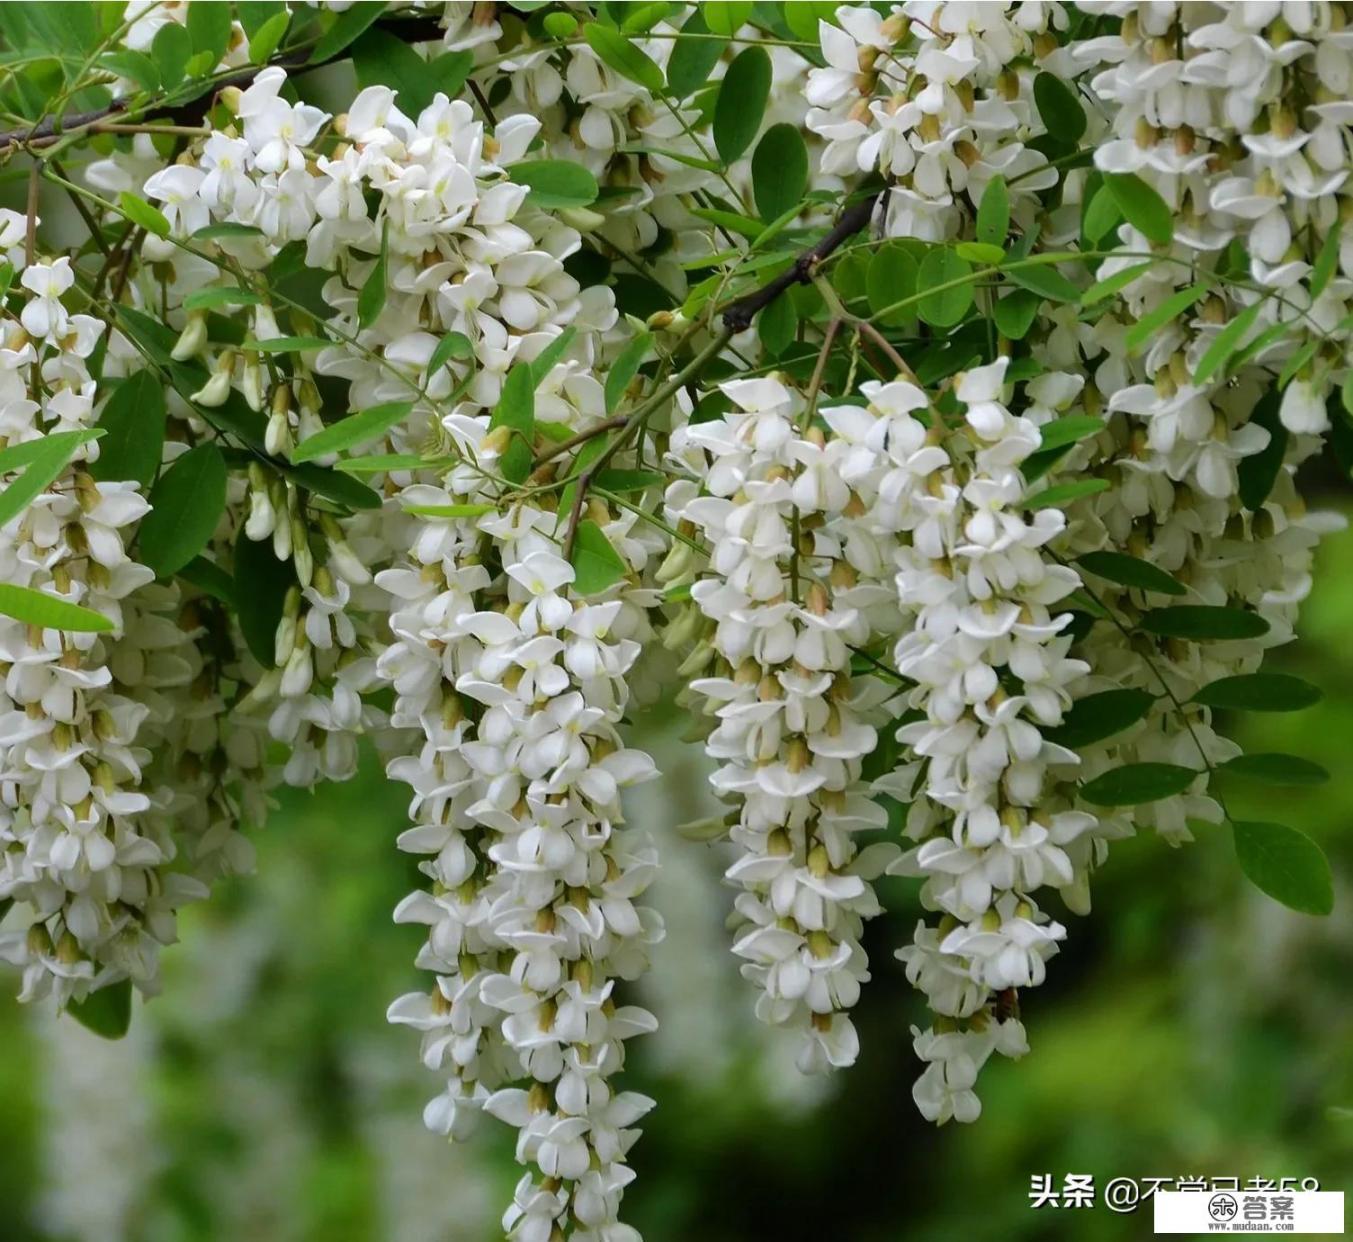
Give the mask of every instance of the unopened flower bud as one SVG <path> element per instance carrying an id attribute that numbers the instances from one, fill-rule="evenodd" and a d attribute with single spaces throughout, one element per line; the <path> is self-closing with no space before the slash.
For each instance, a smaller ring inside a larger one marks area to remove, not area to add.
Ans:
<path id="1" fill-rule="evenodd" d="M 184 327 L 171 351 L 171 357 L 176 361 L 186 361 L 198 355 L 207 343 L 208 333 L 205 315 L 201 312 L 190 312 Z"/>

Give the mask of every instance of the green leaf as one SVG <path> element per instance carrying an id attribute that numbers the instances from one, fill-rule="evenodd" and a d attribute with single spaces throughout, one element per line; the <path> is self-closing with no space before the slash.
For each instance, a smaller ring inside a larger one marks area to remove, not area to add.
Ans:
<path id="1" fill-rule="evenodd" d="M 672 15 L 678 6 L 665 0 L 652 0 L 648 3 L 631 3 L 626 5 L 624 19 L 621 23 L 621 30 L 627 34 L 637 33 L 646 34 L 660 21 Z"/>
<path id="2" fill-rule="evenodd" d="M 1309 295 L 1312 302 L 1319 298 L 1337 269 L 1341 242 L 1341 224 L 1337 220 L 1330 230 L 1315 261 L 1309 281 Z"/>
<path id="3" fill-rule="evenodd" d="M 252 36 L 279 13 L 285 12 L 286 6 L 283 0 L 242 0 L 236 7 L 238 19 L 247 36 Z"/>
<path id="4" fill-rule="evenodd" d="M 186 27 L 169 20 L 155 34 L 151 48 L 151 53 L 158 70 L 162 86 L 169 90 L 182 82 L 187 62 L 192 53 L 192 39 Z"/>
<path id="5" fill-rule="evenodd" d="M 754 201 L 761 218 L 768 223 L 797 208 L 807 188 L 809 171 L 807 150 L 799 126 L 782 123 L 771 126 L 761 138 L 754 151 L 751 165 Z"/>
<path id="6" fill-rule="evenodd" d="M 1316 786 L 1329 781 L 1329 773 L 1320 765 L 1300 757 L 1274 752 L 1262 752 L 1237 756 L 1218 767 L 1219 772 L 1232 774 L 1274 785 L 1303 787 Z"/>
<path id="7" fill-rule="evenodd" d="M 335 463 L 334 469 L 350 474 L 365 474 L 399 470 L 410 470 L 419 469 L 435 464 L 414 453 L 387 453 L 347 458 Z"/>
<path id="8" fill-rule="evenodd" d="M 286 336 L 261 340 L 246 339 L 243 343 L 243 348 L 269 354 L 311 351 L 328 347 L 334 343 L 326 338 L 314 336 Z"/>
<path id="9" fill-rule="evenodd" d="M 1108 480 L 1092 478 L 1059 484 L 1044 490 L 1025 501 L 1025 509 L 1034 510 L 1051 507 L 1060 507 L 1087 496 L 1107 490 L 1109 486 Z"/>
<path id="10" fill-rule="evenodd" d="M 388 242 L 389 220 L 387 216 L 382 228 L 380 252 L 376 262 L 365 280 L 359 293 L 357 306 L 359 327 L 363 329 L 371 327 L 378 318 L 385 304 L 388 290 Z"/>
<path id="11" fill-rule="evenodd" d="M 779 357 L 793 340 L 797 329 L 798 317 L 791 298 L 781 297 L 769 305 L 757 316 L 756 325 L 758 339 L 765 350 L 772 357 Z"/>
<path id="12" fill-rule="evenodd" d="M 236 593 L 234 579 L 215 562 L 203 556 L 197 556 L 180 570 L 177 576 L 216 598 L 233 609 L 236 605 Z"/>
<path id="13" fill-rule="evenodd" d="M 465 360 L 474 357 L 473 343 L 462 333 L 453 331 L 447 333 L 439 342 L 429 360 L 427 371 L 429 377 L 435 374 L 451 359 Z"/>
<path id="14" fill-rule="evenodd" d="M 77 445 L 96 439 L 105 433 L 100 429 L 86 429 L 79 431 L 47 434 L 34 439 L 10 445 L 0 450 L 0 473 L 12 473 L 54 453 L 53 442 L 64 444 L 68 441 Z"/>
<path id="15" fill-rule="evenodd" d="M 577 595 L 586 596 L 605 591 L 626 576 L 627 566 L 596 522 L 588 519 L 579 522 L 570 559 L 575 571 L 574 591 Z"/>
<path id="16" fill-rule="evenodd" d="M 208 75 L 218 62 L 209 51 L 193 52 L 185 66 L 185 75 L 192 80 Z"/>
<path id="17" fill-rule="evenodd" d="M 207 52 L 211 59 L 210 68 L 214 68 L 224 54 L 229 43 L 232 29 L 231 12 L 228 5 L 211 3 L 188 5 L 186 22 L 192 48 L 195 53 Z"/>
<path id="18" fill-rule="evenodd" d="M 430 64 L 421 57 L 403 40 L 388 31 L 373 27 L 363 32 L 351 45 L 351 55 L 359 86 L 386 85 L 395 90 L 400 108 L 409 115 L 416 117 L 431 100 L 439 87 Z"/>
<path id="19" fill-rule="evenodd" d="M 1087 415 L 1068 415 L 1043 424 L 1040 428 L 1040 451 L 1071 445 L 1099 432 L 1106 426 L 1103 419 Z"/>
<path id="20" fill-rule="evenodd" d="M 1128 285 L 1151 270 L 1154 265 L 1150 262 L 1144 262 L 1120 270 L 1090 286 L 1081 296 L 1080 302 L 1084 306 L 1092 305 L 1119 292 Z"/>
<path id="21" fill-rule="evenodd" d="M 1197 770 L 1173 764 L 1148 762 L 1129 764 L 1107 771 L 1081 787 L 1080 796 L 1083 800 L 1099 806 L 1131 806 L 1175 796 L 1185 791 L 1200 774 Z"/>
<path id="22" fill-rule="evenodd" d="M 105 632 L 114 629 L 114 624 L 110 619 L 92 610 L 39 590 L 7 583 L 0 583 L 0 614 L 11 617 L 25 624 L 71 632 Z"/>
<path id="23" fill-rule="evenodd" d="M 361 482 L 331 468 L 309 463 L 288 464 L 279 462 L 276 467 L 283 475 L 302 487 L 337 504 L 356 510 L 381 508 L 383 502 L 380 494 Z"/>
<path id="24" fill-rule="evenodd" d="M 109 1040 L 118 1040 L 126 1035 L 130 1027 L 132 1004 L 132 987 L 130 979 L 123 979 L 90 992 L 84 999 L 70 1002 L 64 1011 L 93 1033 Z"/>
<path id="25" fill-rule="evenodd" d="M 403 507 L 404 512 L 425 516 L 447 518 L 472 518 L 496 511 L 496 505 L 483 503 L 455 503 L 451 504 L 431 504 L 427 505 L 411 504 Z"/>
<path id="26" fill-rule="evenodd" d="M 571 14 L 559 11 L 545 15 L 542 23 L 545 33 L 552 38 L 561 40 L 566 39 L 576 32 L 578 25 L 577 19 Z"/>
<path id="27" fill-rule="evenodd" d="M 1105 173 L 1104 183 L 1125 219 L 1156 245 L 1164 246 L 1169 244 L 1173 236 L 1173 212 L 1156 191 L 1135 174 Z"/>
<path id="28" fill-rule="evenodd" d="M 710 32 L 729 37 L 751 20 L 755 4 L 747 2 L 720 2 L 720 0 L 708 0 L 702 6 Z"/>
<path id="29" fill-rule="evenodd" d="M 1124 339 L 1128 352 L 1133 353 L 1158 334 L 1160 330 L 1182 315 L 1188 309 L 1207 294 L 1207 287 L 1200 283 L 1178 291 L 1150 311 L 1128 329 Z"/>
<path id="30" fill-rule="evenodd" d="M 719 86 L 713 121 L 713 134 L 717 150 L 727 165 L 733 163 L 750 147 L 760 128 L 770 93 L 772 70 L 770 58 L 761 46 L 750 46 L 741 51 L 729 67 Z"/>
<path id="31" fill-rule="evenodd" d="M 530 373 L 532 390 L 537 389 L 569 348 L 576 334 L 576 329 L 570 326 L 557 336 L 533 359 L 527 364 Z"/>
<path id="32" fill-rule="evenodd" d="M 1077 560 L 1077 564 L 1097 576 L 1126 587 L 1176 596 L 1186 594 L 1186 588 L 1167 573 L 1151 563 L 1123 553 L 1108 551 L 1095 551 L 1082 556 Z"/>
<path id="33" fill-rule="evenodd" d="M 169 237 L 171 229 L 168 220 L 163 214 L 144 199 L 128 191 L 122 191 L 119 196 L 119 204 L 122 214 L 134 224 L 160 237 Z"/>
<path id="34" fill-rule="evenodd" d="M 1270 436 L 1269 443 L 1261 452 L 1244 457 L 1237 466 L 1238 492 L 1242 504 L 1252 512 L 1258 511 L 1267 499 L 1282 467 L 1289 436 L 1279 417 L 1279 394 L 1270 388 L 1260 400 L 1252 412 L 1250 421 L 1266 429 Z"/>
<path id="35" fill-rule="evenodd" d="M 514 483 L 523 481 L 530 473 L 533 457 L 535 380 L 529 365 L 518 364 L 509 371 L 490 421 L 490 430 L 502 426 L 509 427 L 516 433 L 500 458 L 499 468 L 503 477 Z"/>
<path id="36" fill-rule="evenodd" d="M 11 454 L 10 461 L 20 456 L 26 458 L 24 472 L 0 493 L 0 528 L 16 517 L 62 473 L 78 449 L 99 434 L 87 431 L 48 434 L 38 440 L 14 447 L 27 450 L 30 443 L 35 447 L 22 454 Z"/>
<path id="37" fill-rule="evenodd" d="M 1155 635 L 1193 641 L 1230 641 L 1259 637 L 1267 633 L 1270 627 L 1267 621 L 1256 613 L 1228 607 L 1201 605 L 1179 605 L 1148 611 L 1140 617 L 1138 625 L 1142 630 Z"/>
<path id="38" fill-rule="evenodd" d="M 529 188 L 528 203 L 545 210 L 587 206 L 597 199 L 599 188 L 594 176 L 583 165 L 561 160 L 526 161 L 513 165 L 508 169 L 511 180 Z"/>
<path id="39" fill-rule="evenodd" d="M 727 46 L 726 40 L 704 37 L 708 28 L 704 17 L 698 5 L 683 26 L 668 61 L 667 82 L 672 93 L 679 99 L 684 99 L 708 84 L 712 73 Z"/>
<path id="40" fill-rule="evenodd" d="M 606 377 L 604 390 L 606 412 L 614 415 L 653 343 L 653 334 L 643 331 L 630 342 L 612 365 Z"/>
<path id="41" fill-rule="evenodd" d="M 993 317 L 1001 334 L 1011 341 L 1021 340 L 1028 333 L 1043 299 L 1039 295 L 1026 289 L 1015 289 L 994 303 Z"/>
<path id="42" fill-rule="evenodd" d="M 1308 341 L 1290 356 L 1284 363 L 1278 377 L 1278 387 L 1283 390 L 1296 375 L 1309 363 L 1316 353 L 1324 344 L 1324 336 L 1318 336 Z"/>
<path id="43" fill-rule="evenodd" d="M 665 485 L 668 476 L 660 472 L 628 469 L 608 469 L 599 472 L 595 478 L 595 484 L 600 490 L 621 494 L 646 490 L 651 487 Z"/>
<path id="44" fill-rule="evenodd" d="M 915 308 L 906 308 L 886 314 L 887 308 L 916 294 L 919 275 L 919 264 L 910 249 L 900 242 L 890 241 L 880 246 L 869 261 L 865 283 L 865 291 L 870 308 L 878 324 L 884 327 L 902 327 L 915 322 Z"/>
<path id="45" fill-rule="evenodd" d="M 1233 359 L 1231 365 L 1233 370 L 1238 370 L 1252 358 L 1268 350 L 1292 332 L 1298 321 L 1298 317 L 1280 321 L 1272 325 L 1260 333 L 1239 350 Z"/>
<path id="46" fill-rule="evenodd" d="M 233 573 L 238 623 L 249 650 L 265 669 L 274 667 L 276 631 L 283 616 L 287 591 L 296 583 L 293 561 L 281 561 L 275 556 L 271 538 L 253 542 L 241 531 L 235 539 Z"/>
<path id="47" fill-rule="evenodd" d="M 1010 219 L 1009 195 L 1004 177 L 999 175 L 992 178 L 984 189 L 978 209 L 975 225 L 976 240 L 1003 250 L 1009 229 Z"/>
<path id="48" fill-rule="evenodd" d="M 758 238 L 765 229 L 764 223 L 734 212 L 707 208 L 692 208 L 690 213 L 700 219 L 706 220 L 731 233 L 737 233 L 753 239 Z M 712 278 L 716 283 L 722 282 L 722 277 L 717 275 Z"/>
<path id="49" fill-rule="evenodd" d="M 1249 880 L 1269 896 L 1292 909 L 1312 915 L 1327 915 L 1332 912 L 1334 901 L 1332 877 L 1329 863 L 1319 845 L 1303 833 L 1278 823 L 1249 821 L 1237 821 L 1232 823 L 1236 854 L 1242 870 Z"/>
<path id="50" fill-rule="evenodd" d="M 106 433 L 98 459 L 88 467 L 93 478 L 102 481 L 135 480 L 145 489 L 150 486 L 160 466 L 165 436 L 166 407 L 163 383 L 152 370 L 142 369 L 120 382 L 105 405 L 98 424 Z"/>
<path id="51" fill-rule="evenodd" d="M 238 305 L 257 305 L 263 302 L 262 296 L 254 290 L 235 286 L 214 286 L 203 289 L 195 290 L 183 299 L 184 310 L 215 309 Z"/>
<path id="52" fill-rule="evenodd" d="M 1033 87 L 1034 101 L 1047 131 L 1061 142 L 1074 146 L 1086 132 L 1087 116 L 1077 96 L 1061 77 L 1049 72 L 1040 72 L 1035 77 Z"/>
<path id="53" fill-rule="evenodd" d="M 337 14 L 336 19 L 316 44 L 308 59 L 311 64 L 321 63 L 333 59 L 353 42 L 382 15 L 387 5 L 375 2 L 360 2 Z M 208 4 L 199 7 L 216 7 Z"/>
<path id="54" fill-rule="evenodd" d="M 622 76 L 644 87 L 656 96 L 662 96 L 665 86 L 664 76 L 660 67 L 629 39 L 613 28 L 592 20 L 583 27 L 584 38 L 600 60 Z"/>
<path id="55" fill-rule="evenodd" d="M 160 87 L 159 72 L 153 60 L 145 53 L 129 49 L 124 49 L 104 54 L 98 58 L 98 67 L 130 80 L 143 92 L 156 92 Z"/>
<path id="56" fill-rule="evenodd" d="M 214 442 L 199 445 L 177 458 L 159 478 L 150 494 L 151 511 L 141 521 L 138 538 L 140 559 L 162 579 L 177 572 L 203 550 L 214 532 L 225 507 L 227 472 L 224 457 Z"/>
<path id="57" fill-rule="evenodd" d="M 366 443 L 387 431 L 407 418 L 413 407 L 413 401 L 385 403 L 371 407 L 325 427 L 319 432 L 298 443 L 291 454 L 291 460 L 296 463 L 308 461 Z"/>
<path id="58" fill-rule="evenodd" d="M 454 99 L 458 95 L 475 66 L 475 53 L 468 49 L 443 53 L 428 64 L 423 79 L 429 89 L 426 99 L 415 95 L 410 98 L 419 104 L 419 112 L 431 102 L 433 96 L 439 91 Z"/>
<path id="59" fill-rule="evenodd" d="M 1080 298 L 1080 290 L 1067 278 L 1060 273 L 1050 264 L 1036 264 L 1025 267 L 1012 267 L 1004 271 L 1012 282 L 1046 299 L 1061 303 L 1077 302 Z"/>
<path id="60" fill-rule="evenodd" d="M 1256 302 L 1233 319 L 1217 334 L 1199 362 L 1194 374 L 1194 383 L 1200 385 L 1205 384 L 1214 374 L 1223 369 L 1230 356 L 1253 326 L 1262 306 L 1262 302 Z"/>
<path id="61" fill-rule="evenodd" d="M 945 328 L 954 326 L 962 320 L 973 303 L 972 266 L 947 247 L 935 247 L 928 252 L 921 262 L 918 275 L 918 290 L 924 294 L 919 301 L 918 312 L 921 319 L 935 327 Z"/>
<path id="62" fill-rule="evenodd" d="M 1082 222 L 1082 231 L 1087 240 L 1096 245 L 1116 227 L 1123 217 L 1111 190 L 1102 184 L 1089 201 Z"/>
<path id="63" fill-rule="evenodd" d="M 290 13 L 284 9 L 271 17 L 250 36 L 249 43 L 249 58 L 252 64 L 263 64 L 276 52 L 287 29 L 290 19 Z"/>
<path id="64" fill-rule="evenodd" d="M 972 263 L 987 266 L 998 266 L 1007 258 L 1006 253 L 1001 247 L 975 241 L 960 241 L 955 244 L 954 249 L 956 254 Z"/>
<path id="65" fill-rule="evenodd" d="M 238 238 L 260 238 L 264 236 L 263 231 L 255 226 L 233 222 L 226 222 L 205 226 L 196 230 L 191 236 L 191 240 L 214 240 Z"/>
<path id="66" fill-rule="evenodd" d="M 1296 676 L 1278 673 L 1255 673 L 1230 676 L 1213 681 L 1200 689 L 1194 696 L 1193 701 L 1210 707 L 1233 710 L 1286 712 L 1302 710 L 1320 701 L 1323 695 L 1318 687 Z"/>
<path id="67" fill-rule="evenodd" d="M 1103 691 L 1075 700 L 1060 726 L 1043 731 L 1050 741 L 1067 748 L 1078 750 L 1121 732 L 1145 717 L 1155 701 L 1154 697 L 1144 690 L 1128 688 Z"/>

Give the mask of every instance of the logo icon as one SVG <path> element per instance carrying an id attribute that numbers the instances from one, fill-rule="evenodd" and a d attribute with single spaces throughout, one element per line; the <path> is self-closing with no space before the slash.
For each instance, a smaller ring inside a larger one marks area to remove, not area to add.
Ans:
<path id="1" fill-rule="evenodd" d="M 1212 1220 L 1222 1222 L 1228 1222 L 1234 1219 L 1238 1212 L 1237 1200 L 1229 1193 L 1222 1192 L 1213 1195 L 1208 1203 L 1208 1213 Z"/>

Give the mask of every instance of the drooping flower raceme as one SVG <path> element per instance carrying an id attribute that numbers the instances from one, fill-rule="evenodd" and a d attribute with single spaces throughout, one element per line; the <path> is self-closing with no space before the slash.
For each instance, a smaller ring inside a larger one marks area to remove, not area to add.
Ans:
<path id="1" fill-rule="evenodd" d="M 851 1065 L 858 1054 L 858 1038 L 848 1015 L 870 973 L 860 938 L 864 920 L 880 912 L 870 884 L 897 851 L 882 842 L 861 852 L 854 835 L 886 824 L 886 813 L 868 798 L 861 767 L 878 742 L 874 723 L 888 689 L 874 677 L 851 675 L 852 651 L 870 640 L 868 584 L 863 586 L 829 521 L 853 500 L 833 448 L 817 431 L 801 432 L 802 400 L 774 378 L 730 382 L 722 389 L 734 406 L 723 419 L 685 426 L 672 449 L 704 481 L 703 495 L 693 482 L 676 482 L 667 495 L 667 510 L 702 534 L 711 550 L 710 573 L 692 585 L 691 598 L 713 626 L 710 642 L 717 665 L 692 685 L 718 720 L 705 747 L 719 766 L 712 779 L 715 789 L 737 809 L 731 835 L 740 852 L 726 878 L 742 889 L 735 905 L 740 927 L 734 945 L 746 976 L 758 986 L 757 1014 L 761 1019 L 802 1032 L 800 1067 L 809 1072 Z"/>
<path id="2" fill-rule="evenodd" d="M 427 930 L 417 962 L 434 980 L 390 1006 L 444 1086 L 423 1113 L 429 1129 L 458 1140 L 485 1111 L 513 1126 L 523 1172 L 503 1227 L 524 1242 L 635 1237 L 619 1218 L 635 1124 L 653 1104 L 620 1083 L 628 1041 L 658 1021 L 627 994 L 663 929 L 641 902 L 658 858 L 625 813 L 624 790 L 657 774 L 626 738 L 628 719 L 673 664 L 727 814 L 690 832 L 726 852 L 733 950 L 767 1024 L 794 1032 L 804 1071 L 847 1067 L 859 1052 L 852 1012 L 872 974 L 862 942 L 885 870 L 914 881 L 925 915 L 897 956 L 931 1015 L 912 1029 L 918 1108 L 935 1122 L 975 1120 L 981 1066 L 1028 1051 L 1022 1019 L 1116 839 L 1150 828 L 1172 845 L 1229 816 L 1212 771 L 1240 757 L 1212 714 L 1293 633 L 1318 537 L 1336 520 L 1305 511 L 1295 474 L 1329 436 L 1346 456 L 1353 251 L 1345 237 L 1353 49 L 1344 5 L 908 1 L 894 6 L 669 8 L 622 22 L 603 5 L 521 13 L 461 2 L 410 12 L 291 5 L 275 56 L 253 15 L 136 2 L 78 84 L 108 91 L 117 115 L 25 135 L 66 151 L 100 128 L 98 159 L 37 167 L 29 215 L 0 211 L 0 914 L 0 953 L 23 970 L 22 994 L 74 1007 L 109 987 L 153 992 L 178 908 L 252 862 L 245 827 L 262 822 L 271 786 L 348 779 L 367 739 L 412 796 L 400 844 L 425 877 L 396 915 Z M 37 188 L 77 198 L 93 242 L 39 259 Z M 353 57 L 361 87 L 346 100 L 311 81 L 313 63 Z M 181 86 L 148 89 L 188 45 Z"/>

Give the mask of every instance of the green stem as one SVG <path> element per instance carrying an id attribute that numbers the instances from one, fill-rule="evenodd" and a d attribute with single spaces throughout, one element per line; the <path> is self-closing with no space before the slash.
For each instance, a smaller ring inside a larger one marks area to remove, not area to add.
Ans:
<path id="1" fill-rule="evenodd" d="M 680 371 L 631 412 L 612 443 L 578 475 L 563 547 L 565 559 L 570 557 L 589 486 L 595 477 L 625 444 L 633 432 L 641 428 L 652 413 L 667 402 L 684 386 L 702 373 L 706 366 L 724 350 L 734 333 L 726 327 L 718 334 Z"/>

